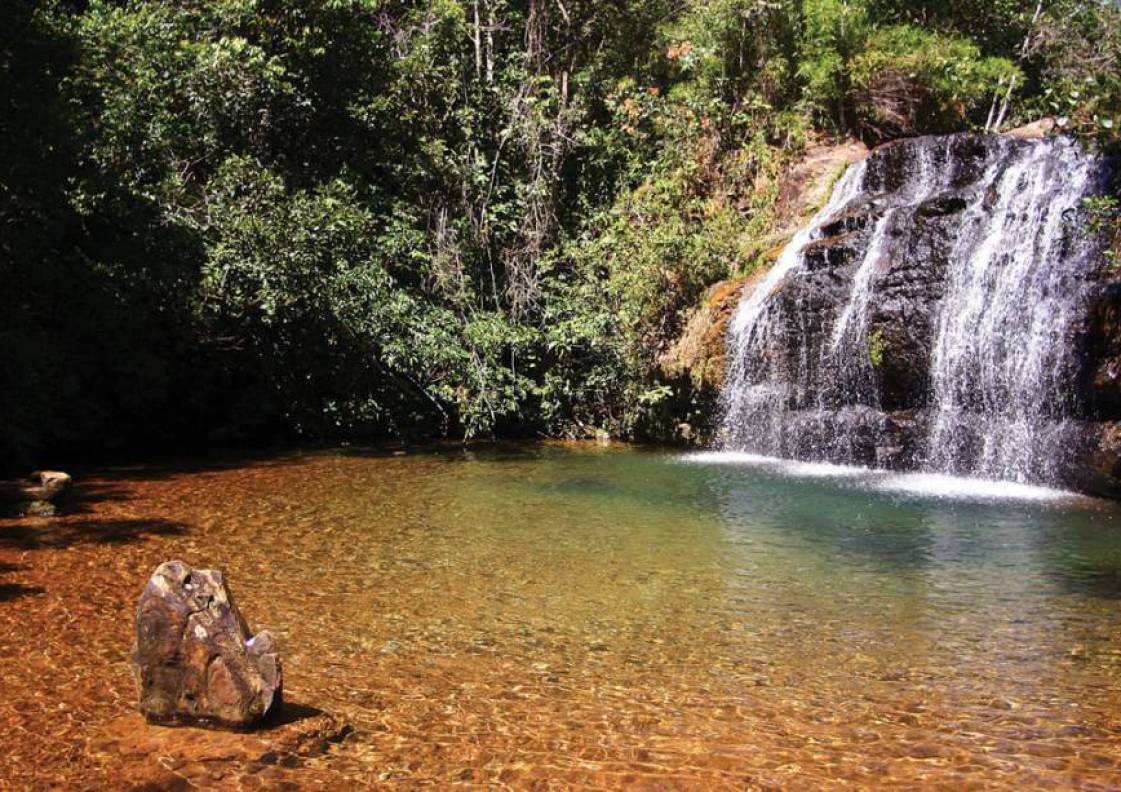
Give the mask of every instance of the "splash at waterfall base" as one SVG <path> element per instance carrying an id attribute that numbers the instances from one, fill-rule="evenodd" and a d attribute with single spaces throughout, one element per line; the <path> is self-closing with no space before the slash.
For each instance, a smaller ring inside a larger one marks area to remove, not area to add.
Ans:
<path id="1" fill-rule="evenodd" d="M 1121 497 L 1121 274 L 1107 266 L 1100 241 L 1087 228 L 1083 198 L 1115 190 L 1116 164 L 1062 139 L 1024 140 L 992 135 L 963 134 L 901 141 L 881 147 L 846 172 L 823 209 L 791 240 L 769 272 L 741 286 L 736 311 L 719 317 L 728 327 L 719 439 L 723 448 L 786 458 L 945 473 L 1065 487 Z"/>

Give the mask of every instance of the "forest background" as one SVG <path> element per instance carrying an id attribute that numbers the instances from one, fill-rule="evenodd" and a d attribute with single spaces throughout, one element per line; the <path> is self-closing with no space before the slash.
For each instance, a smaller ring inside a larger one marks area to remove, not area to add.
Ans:
<path id="1" fill-rule="evenodd" d="M 477 0 L 157 0 L 146 2 L 0 0 L 0 468 L 111 454 L 184 452 L 222 445 L 393 438 L 600 435 L 658 441 L 680 439 L 679 426 L 715 408 L 658 363 L 708 286 L 765 265 L 784 170 L 811 144 L 854 137 L 872 145 L 905 136 L 1017 125 L 1048 116 L 1090 146 L 1115 147 L 1121 125 L 1121 9 L 1101 0 Z M 1106 198 L 1096 209 L 1116 229 L 1118 202 Z"/>

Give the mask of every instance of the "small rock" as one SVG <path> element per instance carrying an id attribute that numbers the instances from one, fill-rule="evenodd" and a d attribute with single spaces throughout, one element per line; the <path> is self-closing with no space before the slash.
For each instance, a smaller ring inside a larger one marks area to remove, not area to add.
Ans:
<path id="1" fill-rule="evenodd" d="M 140 597 L 136 620 L 137 639 L 133 652 L 133 667 L 139 691 L 140 710 L 150 723 L 187 724 L 235 728 L 251 727 L 282 706 L 282 671 L 274 638 L 265 630 L 253 636 L 218 570 L 193 570 L 181 561 L 168 561 L 156 569 Z"/>
<path id="2" fill-rule="evenodd" d="M 58 471 L 34 471 L 27 479 L 0 481 L 0 503 L 8 505 L 20 514 L 43 516 L 50 516 L 56 513 L 60 504 L 64 502 L 70 494 L 72 487 L 72 479 L 68 474 Z"/>
<path id="3" fill-rule="evenodd" d="M 36 471 L 31 474 L 30 480 L 37 486 L 34 499 L 55 502 L 62 500 L 70 493 L 72 486 L 72 479 L 67 473 L 58 471 Z"/>

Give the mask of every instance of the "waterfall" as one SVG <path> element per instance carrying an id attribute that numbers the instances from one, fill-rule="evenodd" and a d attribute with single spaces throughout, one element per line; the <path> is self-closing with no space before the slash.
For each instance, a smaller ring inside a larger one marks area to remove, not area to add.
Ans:
<path id="1" fill-rule="evenodd" d="M 1087 406 L 1078 391 L 1082 371 L 1078 346 L 1101 261 L 1099 242 L 1083 230 L 1083 199 L 1105 188 L 1106 162 L 1066 140 L 1019 141 L 995 136 L 959 135 L 905 141 L 881 148 L 846 171 L 826 204 L 785 248 L 772 268 L 737 308 L 728 330 L 729 369 L 722 393 L 722 446 L 770 456 L 927 470 L 1035 483 L 1060 483 L 1066 461 L 1085 433 Z"/>
<path id="2" fill-rule="evenodd" d="M 813 239 L 821 237 L 821 225 L 860 193 L 866 165 L 860 162 L 849 167 L 837 183 L 828 202 L 782 251 L 776 262 L 750 294 L 738 306 L 730 324 L 729 351 L 730 365 L 728 380 L 734 387 L 725 386 L 723 396 L 726 401 L 724 427 L 726 442 L 742 443 L 744 438 L 741 430 L 748 430 L 759 443 L 761 449 L 775 450 L 781 443 L 783 413 L 772 408 L 785 400 L 787 384 L 766 376 L 767 361 L 764 352 L 783 330 L 778 324 L 778 313 L 769 299 L 774 291 L 788 274 L 802 265 L 802 249 Z"/>
<path id="3" fill-rule="evenodd" d="M 1091 177 L 1091 161 L 1073 146 L 1036 145 L 993 177 L 996 205 L 990 208 L 973 206 L 953 257 L 953 268 L 939 319 L 931 371 L 935 408 L 928 459 L 936 469 L 1022 481 L 1056 481 L 1056 464 L 1065 453 L 1074 380 L 1073 354 L 1064 336 L 1082 305 L 1080 271 L 1092 258 L 1064 248 L 1064 224 L 1078 209 Z"/>

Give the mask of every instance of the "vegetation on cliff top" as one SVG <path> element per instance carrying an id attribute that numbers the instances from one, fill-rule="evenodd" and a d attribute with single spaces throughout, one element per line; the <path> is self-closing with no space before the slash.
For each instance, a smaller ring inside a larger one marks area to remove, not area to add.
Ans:
<path id="1" fill-rule="evenodd" d="M 0 460 L 16 466 L 70 451 L 173 443 L 433 435 L 582 434 L 594 427 L 630 437 L 667 437 L 682 413 L 680 386 L 662 377 L 656 362 L 707 285 L 758 265 L 783 167 L 810 139 L 854 134 L 868 141 L 1057 117 L 1063 129 L 1111 142 L 1121 124 L 1121 11 L 1097 0 L 905 2 L 894 0 L 625 0 L 434 0 L 414 3 L 372 0 L 63 1 L 0 0 Z"/>

